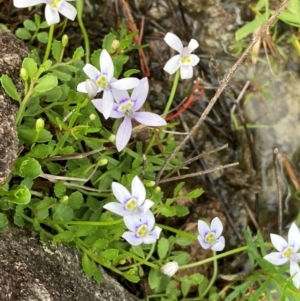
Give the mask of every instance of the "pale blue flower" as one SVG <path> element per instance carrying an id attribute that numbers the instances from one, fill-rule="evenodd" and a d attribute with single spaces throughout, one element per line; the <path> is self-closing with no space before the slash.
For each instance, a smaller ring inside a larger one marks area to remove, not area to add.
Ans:
<path id="1" fill-rule="evenodd" d="M 66 1 L 77 1 L 75 0 L 14 0 L 14 6 L 18 8 L 22 8 L 34 6 L 40 4 L 46 4 L 45 10 L 45 14 L 46 22 L 50 25 L 55 24 L 60 22 L 60 18 L 59 13 L 60 13 L 70 20 L 74 20 L 76 16 L 77 12 L 77 11 L 74 6 L 73 6 Z"/>
<path id="2" fill-rule="evenodd" d="M 168 60 L 163 69 L 170 74 L 174 74 L 180 67 L 180 75 L 182 79 L 187 79 L 193 77 L 193 67 L 198 64 L 200 60 L 198 56 L 194 54 L 191 54 L 199 45 L 195 39 L 192 39 L 189 43 L 187 47 L 184 47 L 180 39 L 175 34 L 171 33 L 167 33 L 164 39 L 167 44 L 172 48 L 179 52 L 179 54 L 174 56 Z"/>
<path id="3" fill-rule="evenodd" d="M 124 90 L 131 89 L 136 87 L 140 84 L 140 80 L 136 78 L 126 78 L 118 80 L 113 77 L 114 72 L 114 68 L 113 63 L 111 57 L 107 51 L 103 49 L 100 56 L 100 72 L 97 68 L 90 64 L 86 64 L 83 69 L 83 70 L 89 78 L 95 81 L 98 86 L 98 90 L 97 93 L 103 91 L 102 99 L 93 99 L 92 102 L 97 109 L 103 114 L 106 119 L 109 117 L 113 108 L 114 101 L 112 92 L 120 90 Z M 87 93 L 90 92 L 86 90 L 85 82 L 80 82 L 77 87 L 77 91 Z"/>
<path id="4" fill-rule="evenodd" d="M 208 249 L 210 248 L 215 251 L 221 251 L 224 249 L 225 245 L 225 239 L 221 234 L 223 230 L 223 226 L 222 223 L 218 217 L 215 217 L 211 222 L 211 226 L 209 227 L 207 223 L 201 220 L 198 221 L 198 228 L 199 236 L 197 237 L 200 244 L 204 249 Z"/>
<path id="5" fill-rule="evenodd" d="M 292 279 L 295 286 L 299 289 L 300 285 L 300 269 L 297 262 L 300 261 L 300 253 L 298 253 L 300 246 L 300 232 L 298 227 L 293 222 L 288 233 L 288 243 L 284 238 L 279 235 L 275 234 L 270 234 L 271 239 L 272 243 L 278 252 L 273 252 L 264 256 L 264 259 L 275 265 L 282 265 L 288 262 L 290 263 L 290 275 L 294 277 Z"/>
<path id="6" fill-rule="evenodd" d="M 103 206 L 103 208 L 123 217 L 126 216 L 139 215 L 144 213 L 152 207 L 154 203 L 150 200 L 146 198 L 146 191 L 144 186 L 140 179 L 135 175 L 131 184 L 131 193 L 122 185 L 116 182 L 112 182 L 112 190 L 114 195 L 119 203 L 115 202 L 111 202 Z"/>
<path id="7" fill-rule="evenodd" d="M 127 144 L 130 138 L 132 130 L 132 119 L 134 119 L 140 123 L 149 126 L 162 126 L 167 124 L 163 118 L 156 114 L 148 112 L 137 112 L 143 105 L 147 97 L 149 87 L 147 78 L 143 78 L 140 82 L 140 85 L 135 88 L 130 97 L 127 91 L 115 90 L 112 91 L 114 98 L 116 102 L 114 105 L 109 117 L 114 118 L 124 118 L 117 132 L 116 137 L 116 146 L 118 151 L 121 151 Z M 98 107 L 95 103 L 96 108 L 101 112 L 102 108 Z"/>
<path id="8" fill-rule="evenodd" d="M 169 262 L 162 266 L 160 269 L 162 273 L 169 276 L 170 277 L 171 277 L 178 271 L 179 267 L 178 263 L 175 261 L 171 261 L 173 262 Z"/>
<path id="9" fill-rule="evenodd" d="M 137 216 L 124 216 L 124 222 L 129 231 L 126 231 L 122 236 L 127 242 L 134 246 L 139 245 L 143 243 L 147 244 L 151 244 L 155 242 L 159 237 L 160 233 L 162 229 L 156 226 L 155 225 L 155 219 L 153 213 L 150 211 L 146 211 L 143 215 Z"/>

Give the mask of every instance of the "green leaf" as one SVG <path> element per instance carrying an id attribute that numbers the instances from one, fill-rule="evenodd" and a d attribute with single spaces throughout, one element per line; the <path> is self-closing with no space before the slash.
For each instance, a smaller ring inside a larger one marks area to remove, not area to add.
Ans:
<path id="1" fill-rule="evenodd" d="M 25 58 L 22 63 L 22 67 L 26 70 L 28 75 L 31 79 L 35 77 L 38 69 L 37 66 L 37 64 L 34 59 L 30 58 Z"/>
<path id="2" fill-rule="evenodd" d="M 181 183 L 177 184 L 174 190 L 174 192 L 173 197 L 177 197 L 181 191 L 181 190 L 183 187 L 185 183 L 186 182 L 179 182 Z"/>
<path id="3" fill-rule="evenodd" d="M 54 241 L 57 242 L 70 242 L 74 240 L 75 236 L 72 232 L 68 231 L 63 231 L 65 232 L 62 232 L 54 236 Z"/>
<path id="4" fill-rule="evenodd" d="M 151 289 L 154 290 L 159 287 L 161 281 L 162 275 L 162 273 L 157 269 L 155 269 L 151 268 L 148 277 L 148 283 Z"/>
<path id="5" fill-rule="evenodd" d="M 35 31 L 37 30 L 37 26 L 36 25 L 32 20 L 28 19 L 24 21 L 23 24 L 26 29 L 30 31 Z"/>
<path id="6" fill-rule="evenodd" d="M 54 215 L 53 213 L 53 220 L 57 220 L 68 221 L 72 220 L 74 217 L 74 213 L 72 209 L 67 204 L 63 203 L 60 203 L 53 206 Z"/>
<path id="7" fill-rule="evenodd" d="M 53 74 L 60 80 L 65 82 L 66 81 L 70 81 L 72 77 L 71 75 L 61 71 L 55 69 L 54 71 L 53 69 Z"/>
<path id="8" fill-rule="evenodd" d="M 11 78 L 7 75 L 2 75 L 0 79 L 1 83 L 2 86 L 5 91 L 8 95 L 9 96 L 13 99 L 19 102 L 21 101 L 21 99 L 17 91 L 16 87 L 13 82 Z"/>
<path id="9" fill-rule="evenodd" d="M 130 69 L 125 72 L 124 73 L 124 77 L 129 77 L 134 74 L 140 73 L 141 71 L 137 69 Z"/>
<path id="10" fill-rule="evenodd" d="M 72 61 L 77 61 L 81 59 L 84 55 L 84 51 L 83 46 L 82 48 L 81 46 L 77 48 L 74 53 L 72 57 Z"/>
<path id="11" fill-rule="evenodd" d="M 182 217 L 187 215 L 188 213 L 189 215 L 189 211 L 188 208 L 187 208 L 183 206 L 173 206 L 172 209 L 175 210 L 175 215 L 179 217 Z"/>
<path id="12" fill-rule="evenodd" d="M 266 17 L 264 13 L 263 15 L 262 15 L 258 17 L 258 16 L 252 21 L 248 23 L 236 31 L 235 36 L 236 41 L 238 41 L 244 38 L 250 34 L 252 33 L 266 21 Z"/>
<path id="13" fill-rule="evenodd" d="M 54 186 L 54 190 L 55 196 L 59 198 L 60 197 L 61 197 L 65 194 L 66 190 L 66 186 L 65 186 L 63 181 L 60 180 L 56 182 Z"/>
<path id="14" fill-rule="evenodd" d="M 204 193 L 204 190 L 202 188 L 198 188 L 192 191 L 187 194 L 187 197 L 192 198 L 196 198 L 200 196 Z"/>
<path id="15" fill-rule="evenodd" d="M 159 258 L 162 259 L 164 259 L 168 253 L 169 249 L 169 243 L 168 239 L 167 239 L 163 237 L 159 239 L 158 246 L 158 250 L 157 248 Z"/>
<path id="16" fill-rule="evenodd" d="M 90 259 L 86 253 L 84 253 L 82 259 L 82 266 L 84 271 L 88 277 L 89 277 L 93 276 L 94 272 L 94 265 L 92 264 L 92 260 L 90 260 Z"/>
<path id="17" fill-rule="evenodd" d="M 100 256 L 104 258 L 104 259 L 111 260 L 115 259 L 119 254 L 119 250 L 117 249 L 108 249 L 100 253 Z"/>
<path id="18" fill-rule="evenodd" d="M 30 32 L 25 28 L 18 28 L 15 33 L 15 35 L 19 38 L 23 40 L 29 40 L 31 37 L 32 36 Z"/>
<path id="19" fill-rule="evenodd" d="M 38 41 L 44 44 L 46 44 L 48 41 L 48 37 L 49 37 L 47 32 L 39 32 L 37 35 L 37 37 Z"/>
<path id="20" fill-rule="evenodd" d="M 122 275 L 128 280 L 134 283 L 138 283 L 140 281 L 140 277 L 136 275 L 130 274 L 127 272 Z"/>
<path id="21" fill-rule="evenodd" d="M 37 217 L 39 220 L 43 220 L 49 216 L 49 209 L 55 204 L 57 200 L 55 198 L 49 197 L 45 197 L 43 200 L 38 203 L 36 207 L 37 213 Z"/>
<path id="22" fill-rule="evenodd" d="M 98 249 L 104 249 L 108 246 L 108 242 L 110 242 L 106 239 L 101 238 L 97 239 L 93 244 L 93 248 L 94 247 Z"/>
<path id="23" fill-rule="evenodd" d="M 55 86 L 54 88 L 44 93 L 43 96 L 45 96 L 44 102 L 54 102 L 60 99 L 62 95 L 62 91 L 61 86 Z"/>
<path id="24" fill-rule="evenodd" d="M 142 258 L 146 258 L 145 257 L 144 251 L 141 245 L 136 245 L 138 246 L 133 246 L 132 245 L 131 250 L 140 257 Z"/>
<path id="25" fill-rule="evenodd" d="M 125 64 L 129 60 L 129 56 L 125 55 L 119 55 L 113 58 L 114 70 L 114 77 L 118 78 L 122 71 L 124 63 Z"/>
<path id="26" fill-rule="evenodd" d="M 58 83 L 57 77 L 53 75 L 45 75 L 38 80 L 38 84 L 34 87 L 33 92 L 34 90 L 35 95 L 41 94 L 54 88 Z"/>
<path id="27" fill-rule="evenodd" d="M 41 144 L 36 144 L 27 155 L 31 157 L 42 159 L 43 159 L 49 156 L 52 150 L 52 149 L 49 145 Z"/>
<path id="28" fill-rule="evenodd" d="M 88 236 L 94 233 L 95 233 L 96 229 L 96 227 L 94 226 L 82 225 L 78 227 L 75 234 L 77 237 L 81 237 Z"/>
<path id="29" fill-rule="evenodd" d="M 61 58 L 61 55 L 63 47 L 61 41 L 54 40 L 52 44 L 52 49 L 51 47 L 52 53 L 52 55 L 57 62 L 59 62 Z"/>
<path id="30" fill-rule="evenodd" d="M 3 213 L 0 213 L 0 231 L 2 231 L 7 227 L 8 223 L 8 221 L 6 217 Z"/>
<path id="31" fill-rule="evenodd" d="M 83 204 L 84 200 L 82 193 L 81 193 L 77 191 L 71 194 L 68 199 L 68 205 L 73 209 L 77 209 L 81 208 L 82 204 Z"/>
<path id="32" fill-rule="evenodd" d="M 190 238 L 184 237 L 180 237 L 175 239 L 175 243 L 181 246 L 189 246 L 194 240 Z"/>
<path id="33" fill-rule="evenodd" d="M 24 185 L 19 185 L 16 189 L 12 190 L 10 190 L 8 196 L 4 198 L 9 202 L 11 202 L 17 204 L 24 205 L 22 204 L 27 204 L 30 202 L 31 198 L 31 194 L 28 188 Z"/>
<path id="34" fill-rule="evenodd" d="M 102 42 L 102 48 L 107 50 L 109 53 L 111 49 L 112 42 L 117 39 L 117 36 L 115 34 L 111 33 L 110 33 L 106 35 L 105 36 Z"/>
<path id="35" fill-rule="evenodd" d="M 190 288 L 192 284 L 190 280 L 189 281 L 188 277 L 183 277 L 181 281 L 181 290 L 184 297 L 186 297 L 189 292 Z"/>
<path id="36" fill-rule="evenodd" d="M 41 166 L 37 160 L 33 158 L 23 157 L 16 159 L 15 169 L 17 174 L 22 177 L 24 178 L 33 179 L 37 178 L 41 173 L 42 172 L 41 167 Z"/>
<path id="37" fill-rule="evenodd" d="M 32 143 L 36 135 L 36 133 L 35 129 L 29 129 L 22 127 L 18 127 L 18 135 L 19 139 L 29 143 Z M 52 134 L 48 131 L 44 129 L 39 133 L 39 137 L 37 141 L 36 142 L 40 143 L 47 142 L 51 141 L 52 137 Z"/>
<path id="38" fill-rule="evenodd" d="M 91 64 L 97 68 L 98 69 L 100 69 L 100 61 L 99 63 L 101 51 L 99 48 L 98 50 L 94 51 L 91 57 Z"/>
<path id="39" fill-rule="evenodd" d="M 158 209 L 160 213 L 166 217 L 172 217 L 176 215 L 175 209 L 171 207 L 164 205 L 163 205 L 158 208 Z"/>

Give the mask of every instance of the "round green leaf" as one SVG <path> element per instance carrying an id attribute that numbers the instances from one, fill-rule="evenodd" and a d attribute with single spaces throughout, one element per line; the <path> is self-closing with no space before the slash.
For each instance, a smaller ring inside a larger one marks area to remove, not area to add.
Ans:
<path id="1" fill-rule="evenodd" d="M 6 217 L 3 213 L 0 213 L 0 231 L 3 231 L 6 227 L 8 225 L 8 221 Z"/>
<path id="2" fill-rule="evenodd" d="M 39 79 L 38 83 L 34 88 L 34 90 L 33 90 L 35 94 L 41 94 L 52 89 L 59 84 L 56 76 L 52 75 L 45 75 Z"/>

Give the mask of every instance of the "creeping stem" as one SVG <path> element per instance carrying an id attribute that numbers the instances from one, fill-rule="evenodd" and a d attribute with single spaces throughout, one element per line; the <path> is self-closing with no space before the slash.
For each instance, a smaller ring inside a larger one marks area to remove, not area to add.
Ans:
<path id="1" fill-rule="evenodd" d="M 52 43 L 54 31 L 54 24 L 52 24 L 51 26 L 50 24 L 48 39 L 47 45 L 43 61 L 43 64 L 49 57 Z"/>

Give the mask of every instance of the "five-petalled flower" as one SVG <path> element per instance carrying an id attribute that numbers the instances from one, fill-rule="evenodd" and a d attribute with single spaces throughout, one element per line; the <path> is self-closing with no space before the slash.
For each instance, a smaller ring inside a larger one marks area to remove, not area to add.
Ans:
<path id="1" fill-rule="evenodd" d="M 142 244 L 142 243 L 147 244 L 151 244 L 155 242 L 159 237 L 160 233 L 162 229 L 156 226 L 155 225 L 155 219 L 153 214 L 150 210 L 141 215 L 127 216 L 124 217 L 124 222 L 129 231 L 126 231 L 122 236 L 127 242 L 134 246 Z"/>
<path id="2" fill-rule="evenodd" d="M 300 269 L 297 262 L 300 261 L 300 253 L 298 253 L 300 246 L 300 232 L 298 227 L 293 222 L 288 233 L 288 243 L 284 238 L 279 235 L 275 234 L 270 234 L 271 239 L 272 243 L 278 252 L 273 252 L 264 256 L 264 259 L 275 265 L 282 265 L 290 261 L 290 275 L 294 277 L 292 279 L 295 286 L 299 289 L 300 285 Z"/>
<path id="3" fill-rule="evenodd" d="M 103 91 L 102 99 L 93 99 L 92 102 L 97 109 L 103 114 L 106 119 L 109 117 L 113 108 L 114 101 L 112 92 L 120 90 L 124 90 L 131 89 L 136 87 L 140 84 L 140 80 L 136 78 L 125 78 L 118 80 L 113 77 L 114 71 L 114 66 L 111 57 L 107 51 L 103 49 L 100 56 L 100 70 L 90 64 L 86 64 L 83 69 L 83 70 L 89 78 L 95 81 L 98 86 L 98 89 L 97 93 Z M 85 82 L 80 82 L 77 87 L 77 91 L 81 92 L 88 93 Z"/>
<path id="4" fill-rule="evenodd" d="M 140 85 L 135 88 L 130 97 L 127 91 L 115 90 L 112 91 L 114 98 L 116 102 L 109 116 L 113 118 L 124 118 L 117 132 L 116 137 L 116 146 L 118 151 L 121 151 L 127 144 L 130 138 L 132 130 L 132 119 L 134 119 L 140 123 L 149 126 L 161 126 L 166 125 L 166 121 L 158 115 L 150 112 L 137 112 L 143 105 L 146 99 L 148 92 L 149 88 L 148 79 L 144 78 L 140 81 Z M 102 112 L 103 108 L 98 105 L 95 101 L 94 104 L 99 111 Z"/>
<path id="5" fill-rule="evenodd" d="M 40 4 L 46 4 L 45 11 L 45 17 L 48 24 L 49 25 L 59 23 L 60 19 L 59 14 L 60 13 L 70 20 L 74 20 L 76 16 L 77 12 L 77 10 L 70 4 L 65 0 L 14 0 L 14 6 L 18 8 L 22 8 L 34 6 Z M 70 1 L 77 1 L 75 0 L 67 0 Z"/>
<path id="6" fill-rule="evenodd" d="M 220 236 L 223 230 L 223 226 L 222 223 L 218 217 L 215 217 L 211 222 L 211 226 L 209 227 L 207 223 L 201 220 L 198 221 L 198 228 L 199 236 L 197 237 L 200 244 L 204 249 L 206 249 L 210 248 L 215 251 L 221 251 L 224 249 L 225 245 L 225 240 L 223 236 Z"/>
<path id="7" fill-rule="evenodd" d="M 116 182 L 112 182 L 112 190 L 114 195 L 119 202 L 120 203 L 114 202 L 110 202 L 102 207 L 108 210 L 123 217 L 125 216 L 140 215 L 146 212 L 152 207 L 154 203 L 150 200 L 146 198 L 146 191 L 144 186 L 142 182 L 137 175 L 132 179 L 131 188 L 131 193 L 122 185 Z"/>
<path id="8" fill-rule="evenodd" d="M 161 272 L 164 274 L 169 275 L 167 276 L 172 277 L 178 270 L 179 266 L 177 262 L 175 261 L 171 262 L 169 262 L 160 268 Z"/>
<path id="9" fill-rule="evenodd" d="M 172 48 L 179 52 L 179 54 L 174 56 L 168 60 L 163 69 L 170 74 L 175 73 L 180 67 L 180 74 L 182 79 L 192 78 L 193 74 L 193 67 L 197 65 L 200 59 L 197 55 L 191 54 L 199 45 L 195 39 L 191 39 L 187 47 L 184 47 L 180 39 L 175 34 L 171 33 L 167 33 L 164 39 L 167 44 Z"/>

